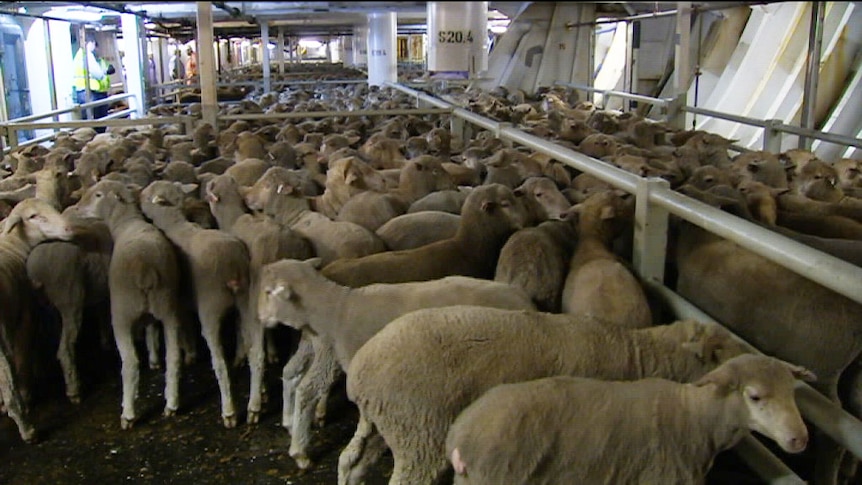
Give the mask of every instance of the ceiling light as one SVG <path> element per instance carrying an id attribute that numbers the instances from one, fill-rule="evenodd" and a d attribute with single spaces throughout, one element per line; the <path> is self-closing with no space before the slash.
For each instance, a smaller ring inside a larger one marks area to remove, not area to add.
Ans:
<path id="1" fill-rule="evenodd" d="M 53 7 L 46 13 L 50 16 L 66 19 L 72 21 L 97 22 L 101 20 L 104 14 L 103 11 L 86 8 L 74 7 Z"/>

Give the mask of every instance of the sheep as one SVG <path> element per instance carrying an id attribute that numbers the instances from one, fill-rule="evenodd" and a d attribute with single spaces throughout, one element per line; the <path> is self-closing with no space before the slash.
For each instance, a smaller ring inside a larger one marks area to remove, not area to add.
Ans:
<path id="1" fill-rule="evenodd" d="M 259 297 L 259 314 L 262 322 L 270 326 L 281 322 L 326 341 L 335 350 L 314 358 L 335 358 L 342 370 L 346 371 L 354 354 L 372 336 L 394 318 L 416 309 L 466 304 L 512 309 L 535 310 L 534 306 L 527 295 L 519 289 L 503 283 L 459 276 L 450 276 L 437 280 L 391 284 L 375 284 L 353 289 L 338 284 L 321 275 L 317 270 L 320 261 L 283 260 L 266 266 L 261 276 L 261 291 Z M 315 363 L 311 367 L 296 391 L 295 417 L 285 416 L 287 420 L 292 420 L 290 454 L 304 470 L 310 465 L 307 449 L 314 406 L 309 400 L 318 397 L 308 395 L 307 387 L 320 393 L 329 383 L 314 373 Z M 317 387 L 307 384 L 310 379 L 319 381 Z"/>
<path id="2" fill-rule="evenodd" d="M 12 366 L 13 350 L 8 336 L 21 322 L 27 311 L 27 305 L 30 300 L 27 290 L 29 286 L 26 274 L 26 260 L 33 247 L 41 242 L 49 240 L 71 240 L 74 234 L 66 219 L 51 204 L 36 198 L 29 198 L 18 203 L 3 221 L 0 230 L 0 306 L 3 310 L 0 314 L 0 393 L 0 404 L 17 425 L 21 439 L 29 443 L 36 441 L 36 431 L 31 423 L 18 385 L 20 380 Z"/>
<path id="3" fill-rule="evenodd" d="M 417 248 L 435 242 L 453 237 L 457 232 L 461 219 L 460 215 L 439 211 L 429 210 L 403 214 L 392 218 L 378 228 L 375 232 L 390 250 L 394 251 Z"/>
<path id="4" fill-rule="evenodd" d="M 222 421 L 226 428 L 234 428 L 238 422 L 233 400 L 230 378 L 225 360 L 221 336 L 222 322 L 230 309 L 236 308 L 239 314 L 241 332 L 250 338 L 257 323 L 250 308 L 250 260 L 247 248 L 242 241 L 227 232 L 215 229 L 205 229 L 187 220 L 181 210 L 188 189 L 195 189 L 196 185 L 186 186 L 168 181 L 155 181 L 140 192 L 141 211 L 175 244 L 191 278 L 192 290 L 203 336 L 208 346 L 212 367 L 220 389 Z M 254 366 L 250 366 L 252 372 L 258 371 Z"/>
<path id="5" fill-rule="evenodd" d="M 357 224 L 346 221 L 334 221 L 320 213 L 311 210 L 308 198 L 298 193 L 296 186 L 291 182 L 296 180 L 295 174 L 283 168 L 273 167 L 266 172 L 253 186 L 244 191 L 243 197 L 247 206 L 252 210 L 261 212 L 283 226 L 288 227 L 310 242 L 316 256 L 321 258 L 325 264 L 340 258 L 354 258 L 385 251 L 386 247 L 383 241 L 369 230 Z"/>
<path id="6" fill-rule="evenodd" d="M 460 215 L 461 210 L 464 202 L 471 189 L 471 188 L 462 186 L 457 189 L 436 191 L 429 194 L 413 202 L 408 208 L 407 213 L 426 211 L 430 210 L 447 212 L 453 214 Z"/>
<path id="7" fill-rule="evenodd" d="M 509 238 L 501 249 L 495 270 L 494 280 L 507 283 L 521 288 L 529 294 L 539 310 L 547 312 L 559 313 L 561 309 L 561 298 L 570 260 L 577 242 L 578 235 L 574 225 L 567 221 L 545 221 L 534 227 L 524 228 L 516 232 Z"/>
<path id="8" fill-rule="evenodd" d="M 819 377 L 814 387 L 838 404 L 843 398 L 848 409 L 859 409 L 858 396 L 853 396 L 853 390 L 839 387 L 839 380 L 848 368 L 862 356 L 862 342 L 857 337 L 862 331 L 862 305 L 738 245 L 685 222 L 679 226 L 674 237 L 676 251 L 672 256 L 677 272 L 675 287 L 679 294 L 722 323 L 763 352 L 808 368 Z M 819 483 L 835 483 L 839 453 L 830 439 L 821 444 L 818 440 L 816 474 Z"/>
<path id="9" fill-rule="evenodd" d="M 472 191 L 465 202 L 458 231 L 454 237 L 409 250 L 384 252 L 359 258 L 338 260 L 324 267 L 323 274 L 334 281 L 353 287 L 363 286 L 370 283 L 391 283 L 434 279 L 455 274 L 491 279 L 501 247 L 514 231 L 532 224 L 533 220 L 520 198 L 516 197 L 512 190 L 500 184 L 492 184 L 478 187 Z"/>
<path id="10" fill-rule="evenodd" d="M 173 416 L 178 408 L 178 390 L 180 370 L 180 336 L 182 323 L 178 298 L 180 278 L 177 255 L 171 243 L 160 230 L 145 220 L 138 206 L 137 188 L 112 180 L 101 180 L 89 188 L 75 207 L 80 216 L 100 218 L 109 228 L 114 244 L 109 270 L 111 320 L 115 341 L 121 357 L 122 397 L 121 430 L 131 429 L 137 417 L 135 406 L 139 377 L 138 359 L 133 338 L 133 328 L 137 320 L 148 313 L 162 323 L 166 340 L 165 416 Z"/>
<path id="11" fill-rule="evenodd" d="M 376 231 L 383 224 L 394 217 L 406 213 L 410 205 L 421 198 L 435 191 L 442 190 L 451 190 L 455 187 L 448 174 L 442 167 L 440 160 L 433 156 L 424 155 L 417 158 L 409 160 L 398 170 L 399 178 L 398 187 L 385 193 L 366 191 L 355 195 L 345 202 L 339 211 L 336 220 L 354 222 L 372 231 Z"/>
<path id="12" fill-rule="evenodd" d="M 807 447 L 808 432 L 794 400 L 795 379 L 812 380 L 816 377 L 805 369 L 770 357 L 747 354 L 732 358 L 694 382 L 685 384 L 659 378 L 650 378 L 629 382 L 611 382 L 582 377 L 558 376 L 496 386 L 464 409 L 450 427 L 446 441 L 446 455 L 454 465 L 456 484 L 575 483 L 606 484 L 631 483 L 674 483 L 703 484 L 716 455 L 736 445 L 752 430 L 771 438 L 787 453 L 799 453 Z"/>
<path id="13" fill-rule="evenodd" d="M 578 216 L 578 243 L 570 262 L 561 297 L 561 308 L 564 313 L 577 314 L 581 313 L 593 315 L 613 324 L 622 325 L 632 328 L 638 328 L 652 325 L 652 313 L 644 290 L 637 278 L 612 251 L 613 240 L 618 236 L 621 229 L 620 222 L 629 222 L 633 213 L 633 199 L 625 200 L 617 191 L 605 191 L 591 196 L 584 202 L 572 207 L 571 211 Z"/>
<path id="14" fill-rule="evenodd" d="M 386 183 L 384 177 L 368 164 L 357 157 L 345 157 L 331 162 L 326 173 L 325 189 L 322 195 L 312 198 L 312 208 L 332 219 L 336 218 L 343 205 L 353 196 L 366 190 L 381 192 L 386 189 Z"/>
<path id="15" fill-rule="evenodd" d="M 633 380 L 653 376 L 685 381 L 699 377 L 716 364 L 716 360 L 742 353 L 745 348 L 719 327 L 689 321 L 635 330 L 612 326 L 590 316 L 558 314 L 468 306 L 452 307 L 415 311 L 397 318 L 366 342 L 354 356 L 347 372 L 347 396 L 359 407 L 360 419 L 356 434 L 339 457 L 339 483 L 360 483 L 366 465 L 374 462 L 382 450 L 381 437 L 392 451 L 395 465 L 389 484 L 435 483 L 449 467 L 445 454 L 446 432 L 458 413 L 487 390 L 498 384 L 529 380 L 555 375 L 571 375 L 612 380 Z"/>
<path id="16" fill-rule="evenodd" d="M 285 258 L 307 259 L 314 256 L 314 250 L 308 239 L 264 216 L 257 217 L 247 212 L 237 183 L 230 175 L 222 174 L 209 181 L 206 186 L 206 199 L 220 229 L 228 232 L 239 238 L 247 247 L 250 258 L 250 271 L 251 285 L 249 291 L 249 301 L 253 303 L 257 299 L 259 272 L 265 264 Z M 240 334 L 235 361 L 236 365 L 248 356 L 252 376 L 246 422 L 253 424 L 257 422 L 266 389 L 263 387 L 264 353 L 261 347 L 265 341 L 265 335 L 258 334 L 263 330 L 254 326 L 247 335 Z M 257 320 L 256 305 L 250 305 L 252 315 L 248 318 Z M 270 355 L 274 356 L 275 352 L 269 351 Z"/>

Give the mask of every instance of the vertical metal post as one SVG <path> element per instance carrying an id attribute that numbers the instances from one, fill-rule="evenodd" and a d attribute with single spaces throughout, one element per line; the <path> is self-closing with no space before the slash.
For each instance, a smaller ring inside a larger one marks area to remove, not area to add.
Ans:
<path id="1" fill-rule="evenodd" d="M 782 142 L 782 132 L 777 129 L 783 122 L 777 119 L 765 120 L 763 136 L 763 150 L 774 153 L 779 153 L 783 150 L 781 148 Z"/>
<path id="2" fill-rule="evenodd" d="M 124 55 L 123 61 L 129 93 L 134 95 L 135 110 L 138 117 L 143 117 L 146 112 L 145 79 L 145 51 L 141 42 L 142 22 L 141 18 L 133 14 L 121 14 L 121 25 L 123 33 Z"/>
<path id="3" fill-rule="evenodd" d="M 810 2 L 811 8 L 808 53 L 806 59 L 806 72 L 804 90 L 802 102 L 801 127 L 814 130 L 816 102 L 819 80 L 819 74 L 821 59 L 823 28 L 825 13 L 825 2 Z M 797 148 L 810 149 L 811 139 L 800 135 Z"/>
<path id="4" fill-rule="evenodd" d="M 216 78 L 213 45 L 213 23 L 212 2 L 199 2 L 197 3 L 197 39 L 199 70 L 201 93 L 202 121 L 210 125 L 218 131 L 217 119 L 218 105 L 217 106 Z"/>
<path id="5" fill-rule="evenodd" d="M 278 29 L 277 40 L 277 44 L 276 61 L 278 64 L 279 72 L 279 76 L 283 79 L 285 74 L 284 55 L 285 41 L 284 34 L 284 30 L 282 26 L 279 26 Z"/>
<path id="6" fill-rule="evenodd" d="M 269 45 L 269 24 L 265 21 L 261 21 L 261 48 L 262 52 L 263 82 L 263 88 L 265 94 L 271 92 L 271 71 Z"/>
<path id="7" fill-rule="evenodd" d="M 55 81 L 55 74 L 53 62 L 53 52 L 51 44 L 51 39 L 49 21 L 43 18 L 44 40 L 45 38 L 46 56 L 48 61 L 49 89 L 49 93 L 51 105 L 51 110 L 53 111 L 58 109 L 58 104 Z M 54 122 L 59 121 L 59 115 L 55 115 L 53 118 Z"/>
<path id="8" fill-rule="evenodd" d="M 85 95 L 84 102 L 89 103 L 93 100 L 90 85 L 90 77 L 88 60 L 89 56 L 87 51 L 86 42 L 86 28 L 84 24 L 80 24 L 78 33 L 79 47 L 82 51 L 84 76 Z M 87 118 L 93 119 L 94 115 L 94 111 L 92 107 L 87 108 Z"/>
<path id="9" fill-rule="evenodd" d="M 677 2 L 677 9 L 676 40 L 675 52 L 674 83 L 674 94 L 678 96 L 683 93 L 688 91 L 691 75 L 690 43 L 691 31 L 691 2 Z"/>
<path id="10" fill-rule="evenodd" d="M 669 182 L 660 178 L 642 178 L 637 181 L 633 254 L 632 258 L 634 267 L 641 279 L 648 281 L 663 282 L 667 243 L 668 213 L 665 209 L 649 204 L 649 195 L 650 191 L 660 187 L 669 188 Z"/>

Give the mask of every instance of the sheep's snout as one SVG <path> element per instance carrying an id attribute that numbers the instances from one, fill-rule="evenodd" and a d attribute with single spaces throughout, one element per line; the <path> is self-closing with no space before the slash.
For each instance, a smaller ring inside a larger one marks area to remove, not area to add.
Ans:
<path id="1" fill-rule="evenodd" d="M 807 446 L 809 437 L 807 433 L 797 436 L 790 437 L 782 447 L 786 451 L 790 453 L 799 453 L 805 450 Z"/>

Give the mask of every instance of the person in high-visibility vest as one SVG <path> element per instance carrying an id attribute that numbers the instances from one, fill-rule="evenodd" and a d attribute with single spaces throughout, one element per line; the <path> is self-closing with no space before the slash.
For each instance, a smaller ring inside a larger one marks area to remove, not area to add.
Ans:
<path id="1" fill-rule="evenodd" d="M 84 62 L 85 55 L 84 50 L 86 49 L 87 68 L 89 72 L 89 86 L 91 93 L 91 102 L 107 98 L 110 87 L 110 75 L 115 72 L 114 67 L 97 56 L 96 50 L 98 44 L 93 36 L 87 34 L 85 45 L 85 49 L 79 48 L 73 60 L 74 70 L 74 79 L 73 83 L 77 104 L 84 104 L 86 100 L 86 77 Z M 106 104 L 93 107 L 93 115 L 95 119 L 102 118 L 108 114 L 109 106 Z M 82 118 L 87 119 L 87 112 L 85 109 L 82 113 Z M 104 128 L 97 128 L 96 132 L 104 132 Z"/>

